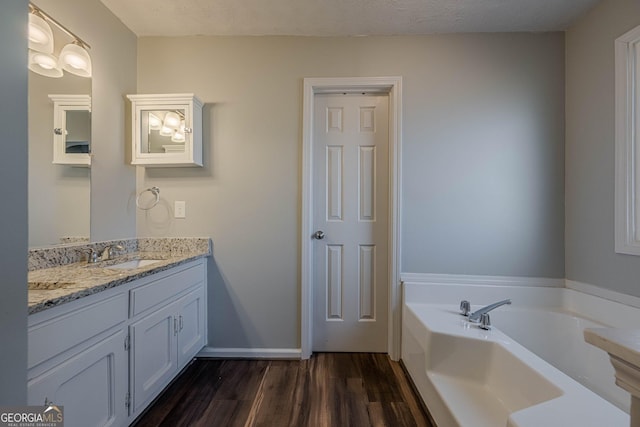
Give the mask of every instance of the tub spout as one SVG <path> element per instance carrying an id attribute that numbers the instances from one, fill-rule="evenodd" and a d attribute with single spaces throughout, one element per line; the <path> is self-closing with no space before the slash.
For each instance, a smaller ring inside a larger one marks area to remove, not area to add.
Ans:
<path id="1" fill-rule="evenodd" d="M 491 311 L 503 305 L 507 304 L 511 304 L 511 299 L 505 299 L 507 300 L 500 301 L 486 306 L 475 311 L 469 315 L 469 321 L 474 322 L 478 322 L 483 314 L 489 313 Z"/>

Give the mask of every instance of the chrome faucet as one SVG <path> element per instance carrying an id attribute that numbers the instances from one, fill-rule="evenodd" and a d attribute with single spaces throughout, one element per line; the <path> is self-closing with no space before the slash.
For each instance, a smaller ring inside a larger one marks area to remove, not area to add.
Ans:
<path id="1" fill-rule="evenodd" d="M 100 260 L 104 261 L 107 260 L 112 259 L 113 254 L 113 250 L 123 251 L 125 249 L 122 245 L 116 244 L 118 245 L 110 245 L 106 247 L 105 248 L 102 252 L 101 257 L 100 255 Z"/>
<path id="2" fill-rule="evenodd" d="M 93 248 L 89 248 L 85 250 L 88 256 L 87 262 L 90 264 L 98 263 L 98 262 L 107 260 L 112 259 L 114 250 L 122 251 L 125 249 L 124 246 L 117 244 L 119 245 L 110 245 L 104 248 L 100 254 L 95 250 Z"/>
<path id="3" fill-rule="evenodd" d="M 100 258 L 97 252 L 92 248 L 88 248 L 85 252 L 88 254 L 87 263 L 91 264 L 96 263 L 100 261 Z"/>
<path id="4" fill-rule="evenodd" d="M 486 306 L 475 311 L 469 314 L 468 313 L 468 317 L 470 322 L 479 322 L 483 316 L 483 315 L 487 315 L 486 318 L 489 323 L 488 314 L 489 312 L 503 305 L 511 304 L 511 299 L 506 299 Z"/>

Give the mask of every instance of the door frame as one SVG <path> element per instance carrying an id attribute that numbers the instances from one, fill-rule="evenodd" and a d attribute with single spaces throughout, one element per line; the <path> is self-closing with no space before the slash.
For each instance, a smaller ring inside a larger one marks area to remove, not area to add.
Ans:
<path id="1" fill-rule="evenodd" d="M 401 154 L 402 132 L 402 76 L 388 77 L 304 78 L 303 92 L 302 203 L 301 239 L 301 284 L 300 327 L 301 359 L 307 359 L 312 355 L 313 321 L 313 267 L 314 255 L 312 235 L 314 230 L 313 205 L 315 195 L 313 193 L 313 163 L 314 103 L 316 94 L 337 93 L 359 93 L 363 92 L 385 94 L 389 95 L 389 142 L 388 251 L 388 280 L 389 286 L 388 305 L 388 352 L 392 360 L 400 360 L 401 316 L 400 258 L 401 218 L 400 212 L 401 204 Z"/>

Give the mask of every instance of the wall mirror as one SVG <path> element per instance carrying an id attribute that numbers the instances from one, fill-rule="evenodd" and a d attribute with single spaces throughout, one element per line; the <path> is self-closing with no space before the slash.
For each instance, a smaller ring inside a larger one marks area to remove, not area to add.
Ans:
<path id="1" fill-rule="evenodd" d="M 75 35 L 41 17 L 32 18 L 33 8 L 29 18 L 29 24 L 45 22 L 53 37 L 51 53 L 40 52 L 34 47 L 31 32 L 29 38 L 29 68 L 28 85 L 29 161 L 28 166 L 29 248 L 42 247 L 90 240 L 90 186 L 91 114 L 91 78 L 66 71 L 60 61 L 47 64 L 48 58 L 62 58 L 68 45 L 73 45 Z M 44 62 L 40 65 L 42 73 L 34 71 L 34 56 L 44 54 Z M 55 14 L 55 10 L 47 10 L 45 15 Z M 56 115 L 56 99 L 61 102 Z"/>
<path id="2" fill-rule="evenodd" d="M 140 149 L 142 153 L 183 153 L 185 150 L 185 139 L 188 134 L 185 124 L 185 109 L 176 109 L 174 110 L 141 110 L 141 123 L 140 132 L 141 144 Z"/>

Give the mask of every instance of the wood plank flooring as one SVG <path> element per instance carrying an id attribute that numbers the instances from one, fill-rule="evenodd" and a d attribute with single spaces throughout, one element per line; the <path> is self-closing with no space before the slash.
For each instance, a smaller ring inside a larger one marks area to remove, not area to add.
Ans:
<path id="1" fill-rule="evenodd" d="M 354 353 L 316 353 L 311 359 L 302 361 L 234 360 L 198 359 L 163 393 L 137 422 L 135 427 L 221 426 L 228 427 L 362 427 L 402 426 L 433 427 L 401 366 L 382 354 Z"/>

